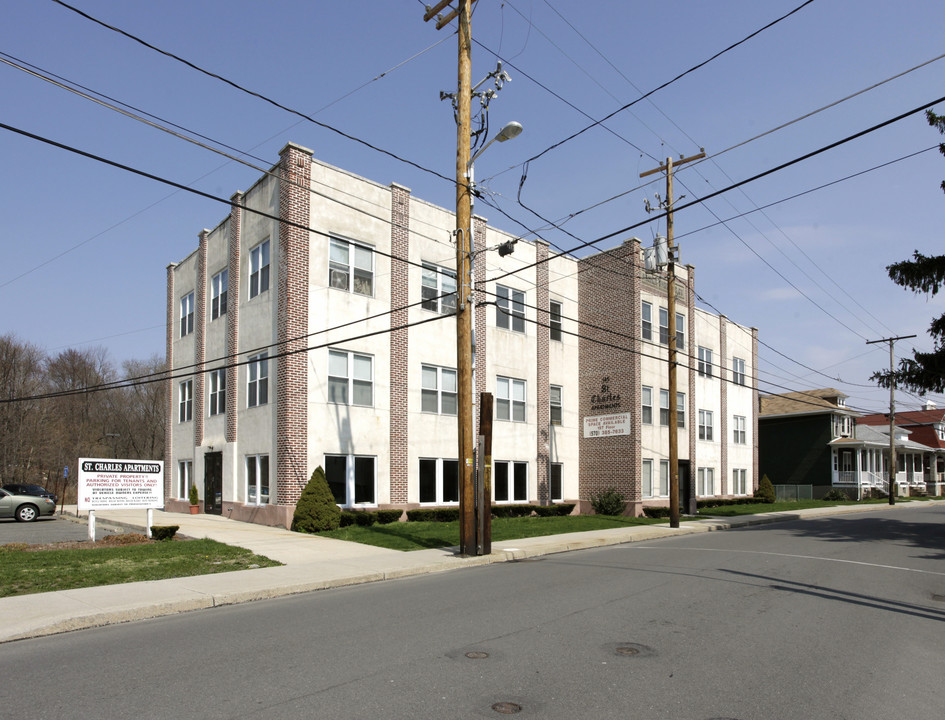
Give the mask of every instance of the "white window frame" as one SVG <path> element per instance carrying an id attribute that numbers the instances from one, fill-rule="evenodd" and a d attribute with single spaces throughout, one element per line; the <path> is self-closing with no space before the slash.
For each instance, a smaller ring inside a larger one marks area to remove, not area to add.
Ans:
<path id="1" fill-rule="evenodd" d="M 270 285 L 271 264 L 270 249 L 270 240 L 266 239 L 251 249 L 249 255 L 249 280 L 248 284 L 249 300 L 268 291 Z"/>
<path id="2" fill-rule="evenodd" d="M 660 389 L 659 393 L 660 411 L 660 426 L 669 427 L 669 391 L 665 389 Z M 677 428 L 685 428 L 686 414 L 686 409 L 685 393 L 677 392 Z"/>
<path id="3" fill-rule="evenodd" d="M 208 415 L 213 416 L 225 413 L 226 383 L 226 370 L 222 368 L 208 371 Z"/>
<path id="4" fill-rule="evenodd" d="M 432 458 L 421 457 L 418 461 L 418 500 L 421 505 L 459 505 L 459 463 L 456 459 Z M 428 467 L 433 463 L 434 479 L 434 499 L 424 499 L 424 491 L 422 477 L 422 472 L 424 464 Z M 455 500 L 445 499 L 448 495 L 445 491 L 444 478 L 451 467 L 456 474 Z"/>
<path id="5" fill-rule="evenodd" d="M 525 380 L 501 376 L 496 376 L 495 408 L 496 419 L 513 422 L 527 422 L 527 385 Z M 516 417 L 516 410 L 520 410 L 520 418 Z M 520 393 L 516 392 L 520 388 Z"/>
<path id="6" fill-rule="evenodd" d="M 747 469 L 734 468 L 732 472 L 732 495 L 748 495 L 747 484 Z"/>
<path id="7" fill-rule="evenodd" d="M 228 281 L 228 269 L 225 268 L 211 278 L 211 309 L 210 318 L 211 322 L 227 313 Z"/>
<path id="8" fill-rule="evenodd" d="M 178 460 L 178 473 L 176 490 L 178 499 L 185 500 L 189 499 L 189 493 L 190 487 L 193 482 L 193 460 Z"/>
<path id="9" fill-rule="evenodd" d="M 193 379 L 188 379 L 179 383 L 179 423 L 192 421 L 193 417 Z"/>
<path id="10" fill-rule="evenodd" d="M 195 311 L 195 293 L 192 291 L 180 298 L 180 337 L 183 338 L 194 331 Z"/>
<path id="11" fill-rule="evenodd" d="M 550 385 L 549 390 L 549 421 L 551 425 L 561 426 L 563 423 L 563 387 L 558 385 Z"/>
<path id="12" fill-rule="evenodd" d="M 710 349 L 699 345 L 698 350 L 698 363 L 697 368 L 699 376 L 711 379 L 713 378 L 713 351 Z"/>
<path id="13" fill-rule="evenodd" d="M 706 467 L 699 467 L 697 470 L 697 495 L 703 497 L 711 497 L 716 495 L 714 472 L 714 468 Z"/>
<path id="14" fill-rule="evenodd" d="M 421 412 L 432 414 L 449 415 L 453 416 L 457 415 L 458 397 L 457 370 L 428 364 L 421 364 Z M 446 389 L 451 386 L 452 390 Z"/>
<path id="15" fill-rule="evenodd" d="M 653 459 L 643 459 L 641 463 L 641 490 L 643 498 L 650 498 L 654 497 L 653 475 Z"/>
<path id="16" fill-rule="evenodd" d="M 269 400 L 268 375 L 268 353 L 263 353 L 250 357 L 247 366 L 247 407 L 255 407 L 267 405 Z"/>
<path id="17" fill-rule="evenodd" d="M 529 487 L 528 463 L 520 461 L 493 461 L 493 480 L 492 484 L 493 500 L 496 504 L 504 504 L 527 503 Z M 497 473 L 499 466 L 503 466 L 506 477 L 506 492 L 504 497 L 500 498 L 498 494 Z M 515 493 L 519 488 L 516 483 L 516 476 L 520 471 L 524 472 L 524 496 Z"/>
<path id="18" fill-rule="evenodd" d="M 734 357 L 732 362 L 733 382 L 735 385 L 744 386 L 746 385 L 746 364 L 744 359 L 736 357 Z"/>
<path id="19" fill-rule="evenodd" d="M 563 334 L 563 303 L 552 299 L 549 303 L 549 337 L 551 341 L 562 342 Z"/>
<path id="20" fill-rule="evenodd" d="M 496 327 L 518 333 L 525 334 L 525 292 L 500 285 L 496 285 Z"/>
<path id="21" fill-rule="evenodd" d="M 742 445 L 747 443 L 747 417 L 735 415 L 733 418 L 733 443 Z"/>
<path id="22" fill-rule="evenodd" d="M 377 456 L 331 453 L 326 453 L 324 466 L 330 486 L 332 481 L 329 475 L 329 457 L 336 460 L 343 458 L 345 462 L 345 476 L 344 483 L 345 495 L 344 502 L 339 502 L 336 495 L 335 500 L 340 507 L 373 507 L 377 505 Z M 356 482 L 357 465 L 363 466 L 367 461 L 371 462 L 372 474 L 370 492 L 370 499 L 365 500 L 363 495 L 359 496 L 359 488 Z"/>
<path id="23" fill-rule="evenodd" d="M 549 495 L 551 502 L 559 502 L 563 500 L 563 463 L 557 462 L 552 462 L 550 467 L 549 484 Z"/>
<path id="24" fill-rule="evenodd" d="M 668 345 L 669 340 L 668 329 L 668 309 L 664 307 L 659 307 L 659 340 L 661 345 Z M 685 319 L 684 315 L 680 313 L 676 313 L 676 350 L 681 351 L 685 350 Z"/>
<path id="25" fill-rule="evenodd" d="M 432 263 L 422 262 L 421 306 L 423 309 L 442 314 L 452 314 L 456 311 L 457 293 L 457 287 L 456 272 Z"/>
<path id="26" fill-rule="evenodd" d="M 643 386 L 641 392 L 641 423 L 647 425 L 653 425 L 653 388 L 649 386 Z"/>
<path id="27" fill-rule="evenodd" d="M 245 477 L 244 488 L 247 505 L 262 506 L 270 504 L 271 498 L 270 471 L 269 454 L 245 455 Z"/>
<path id="28" fill-rule="evenodd" d="M 642 301 L 641 306 L 641 335 L 643 340 L 652 340 L 652 303 L 646 301 Z"/>
<path id="29" fill-rule="evenodd" d="M 328 402 L 342 405 L 368 407 L 373 407 L 374 403 L 373 362 L 373 355 L 338 349 L 329 349 L 328 376 Z M 340 367 L 337 362 L 343 359 L 344 363 L 343 375 L 339 373 Z M 368 401 L 364 401 L 364 393 L 365 389 L 369 395 Z M 363 371 L 367 362 L 368 372 Z"/>
<path id="30" fill-rule="evenodd" d="M 333 235 L 330 240 L 329 271 L 329 287 L 339 290 L 374 298 L 375 271 L 374 248 L 369 245 Z"/>
<path id="31" fill-rule="evenodd" d="M 714 422 L 713 411 L 701 409 L 698 412 L 698 439 L 702 441 L 711 442 L 714 436 Z"/>
<path id="32" fill-rule="evenodd" d="M 659 469 L 659 497 L 669 497 L 669 488 L 670 484 L 669 477 L 669 460 L 660 460 Z"/>

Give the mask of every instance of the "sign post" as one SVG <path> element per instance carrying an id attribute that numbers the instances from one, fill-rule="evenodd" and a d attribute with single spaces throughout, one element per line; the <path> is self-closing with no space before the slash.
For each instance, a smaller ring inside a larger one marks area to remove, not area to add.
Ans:
<path id="1" fill-rule="evenodd" d="M 95 542 L 95 509 L 147 509 L 147 537 L 151 537 L 150 529 L 153 518 L 153 509 L 164 507 L 164 475 L 163 461 L 115 459 L 101 459 L 79 458 L 77 510 L 89 510 L 89 538 Z"/>

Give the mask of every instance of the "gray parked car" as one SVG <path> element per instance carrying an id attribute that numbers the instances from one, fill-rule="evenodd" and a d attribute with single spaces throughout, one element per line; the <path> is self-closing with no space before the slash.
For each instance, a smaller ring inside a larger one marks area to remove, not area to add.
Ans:
<path id="1" fill-rule="evenodd" d="M 21 522 L 30 522 L 41 516 L 54 515 L 56 508 L 55 502 L 47 498 L 32 495 L 14 494 L 0 488 L 0 518 L 13 518 Z"/>

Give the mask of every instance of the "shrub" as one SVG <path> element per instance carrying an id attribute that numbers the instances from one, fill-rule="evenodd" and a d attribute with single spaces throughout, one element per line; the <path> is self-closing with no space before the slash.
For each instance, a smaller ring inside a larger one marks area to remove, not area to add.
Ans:
<path id="1" fill-rule="evenodd" d="M 403 511 L 399 509 L 390 509 L 386 510 L 381 510 L 377 511 L 377 524 L 388 524 L 399 521 L 403 515 Z"/>
<path id="2" fill-rule="evenodd" d="M 421 509 L 407 510 L 408 521 L 413 521 L 418 522 L 422 521 L 435 522 L 449 522 L 459 520 L 459 508 L 419 508 Z"/>
<path id="3" fill-rule="evenodd" d="M 775 503 L 776 497 L 774 487 L 767 475 L 764 475 L 760 481 L 758 489 L 756 489 L 753 496 L 762 502 L 769 503 Z"/>
<path id="4" fill-rule="evenodd" d="M 339 527 L 345 527 L 350 525 L 367 526 L 374 525 L 377 520 L 377 512 L 361 511 L 343 510 L 341 513 Z"/>
<path id="5" fill-rule="evenodd" d="M 613 488 L 609 488 L 599 494 L 590 496 L 589 500 L 595 513 L 599 515 L 621 515 L 625 507 L 625 498 L 622 493 Z"/>
<path id="6" fill-rule="evenodd" d="M 294 532 L 315 533 L 327 530 L 333 530 L 339 528 L 341 517 L 341 510 L 337 505 L 328 485 L 323 469 L 320 465 L 314 471 L 309 482 L 303 490 L 296 506 L 291 528 Z"/>
<path id="7" fill-rule="evenodd" d="M 520 517 L 529 516 L 535 510 L 536 506 L 528 505 L 493 505 L 491 509 L 493 517 L 503 518 Z"/>
<path id="8" fill-rule="evenodd" d="M 670 507 L 644 507 L 643 509 L 644 515 L 650 518 L 663 518 L 670 517 Z"/>
<path id="9" fill-rule="evenodd" d="M 195 506 L 199 504 L 199 498 L 197 489 L 195 484 L 191 484 L 189 492 L 189 500 L 190 504 Z"/>
<path id="10" fill-rule="evenodd" d="M 152 538 L 157 541 L 168 541 L 172 540 L 179 529 L 179 525 L 173 525 L 163 526 L 155 525 L 150 528 L 151 530 Z"/>
<path id="11" fill-rule="evenodd" d="M 849 501 L 850 499 L 848 495 L 842 490 L 834 488 L 832 489 L 823 496 L 822 500 L 829 501 Z"/>
<path id="12" fill-rule="evenodd" d="M 536 514 L 541 517 L 566 516 L 571 514 L 575 506 L 572 502 L 572 504 L 565 503 L 563 504 L 556 504 L 544 506 L 533 506 L 533 509 Z"/>

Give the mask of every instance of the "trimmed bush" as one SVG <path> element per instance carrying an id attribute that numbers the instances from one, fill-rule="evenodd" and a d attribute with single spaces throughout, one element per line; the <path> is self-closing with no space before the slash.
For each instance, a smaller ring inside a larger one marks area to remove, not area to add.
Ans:
<path id="1" fill-rule="evenodd" d="M 645 516 L 651 518 L 665 518 L 670 517 L 670 507 L 644 507 L 643 510 Z"/>
<path id="2" fill-rule="evenodd" d="M 493 505 L 491 509 L 492 515 L 498 518 L 506 518 L 530 516 L 537 506 L 527 505 Z"/>
<path id="3" fill-rule="evenodd" d="M 399 509 L 389 509 L 387 510 L 379 510 L 376 514 L 378 524 L 388 524 L 399 521 L 403 515 L 403 511 Z"/>
<path id="4" fill-rule="evenodd" d="M 533 509 L 538 516 L 543 517 L 569 516 L 576 505 L 572 503 L 565 503 L 563 504 L 556 504 L 544 506 L 533 506 Z"/>
<path id="5" fill-rule="evenodd" d="M 699 509 L 736 505 L 758 504 L 758 499 L 755 497 L 742 497 L 726 499 L 722 498 L 702 500 L 697 501 L 697 506 Z"/>
<path id="6" fill-rule="evenodd" d="M 776 497 L 774 487 L 767 475 L 764 475 L 761 480 L 758 488 L 754 493 L 754 498 L 762 502 L 769 503 L 775 503 Z"/>
<path id="7" fill-rule="evenodd" d="M 155 525 L 150 527 L 152 536 L 155 541 L 168 541 L 172 540 L 179 529 L 179 525 L 159 526 Z"/>
<path id="8" fill-rule="evenodd" d="M 823 496 L 822 500 L 829 501 L 849 501 L 850 499 L 848 495 L 842 490 L 836 488 L 832 489 Z"/>
<path id="9" fill-rule="evenodd" d="M 408 521 L 448 522 L 459 521 L 459 508 L 419 508 L 421 509 L 407 510 Z"/>
<path id="10" fill-rule="evenodd" d="M 624 512 L 626 500 L 622 493 L 621 493 L 614 488 L 610 488 L 598 494 L 589 496 L 589 500 L 595 513 L 599 515 L 609 515 L 613 516 L 620 515 Z"/>
<path id="11" fill-rule="evenodd" d="M 199 504 L 199 500 L 198 491 L 195 484 L 192 484 L 189 491 L 189 501 L 190 505 L 195 506 Z"/>
<path id="12" fill-rule="evenodd" d="M 341 511 L 335 501 L 327 482 L 323 469 L 320 465 L 314 471 L 309 482 L 303 490 L 296 506 L 291 528 L 294 532 L 315 533 L 327 530 L 335 530 L 340 526 L 341 516 Z"/>
<path id="13" fill-rule="evenodd" d="M 361 511 L 343 510 L 341 513 L 339 527 L 345 527 L 350 525 L 367 526 L 373 525 L 377 520 L 377 513 L 369 511 Z"/>

